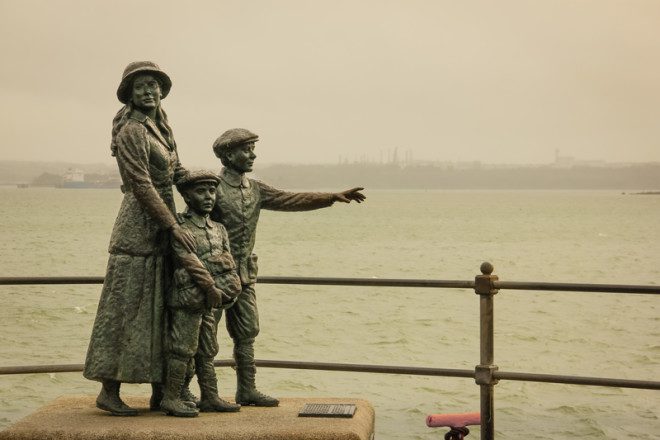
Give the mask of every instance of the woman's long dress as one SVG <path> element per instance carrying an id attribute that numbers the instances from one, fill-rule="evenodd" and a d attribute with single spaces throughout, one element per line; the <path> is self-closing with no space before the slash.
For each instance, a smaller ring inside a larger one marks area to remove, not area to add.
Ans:
<path id="1" fill-rule="evenodd" d="M 170 284 L 169 243 L 170 229 L 176 222 L 172 187 L 175 175 L 184 172 L 179 163 L 175 144 L 169 135 L 164 136 L 152 120 L 136 110 L 117 135 L 117 160 L 123 183 L 124 197 L 110 238 L 108 266 L 85 363 L 84 377 L 94 380 L 113 380 L 132 383 L 163 382 L 163 341 L 165 296 Z"/>

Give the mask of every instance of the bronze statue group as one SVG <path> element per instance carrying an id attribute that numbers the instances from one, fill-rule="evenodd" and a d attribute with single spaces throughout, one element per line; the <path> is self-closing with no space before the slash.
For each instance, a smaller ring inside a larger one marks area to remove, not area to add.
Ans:
<path id="1" fill-rule="evenodd" d="M 213 144 L 213 152 L 222 164 L 221 170 L 186 170 L 180 163 L 171 127 L 160 102 L 169 94 L 172 84 L 168 75 L 151 61 L 131 62 L 124 71 L 117 92 L 118 99 L 123 105 L 113 120 L 111 150 L 117 161 L 122 181 L 123 200 L 110 238 L 108 265 L 85 363 L 84 376 L 102 384 L 95 406 L 116 416 L 133 416 L 139 413 L 120 398 L 120 384 L 125 383 L 152 383 L 150 409 L 181 417 L 195 417 L 201 412 L 236 412 L 243 405 L 274 407 L 280 401 L 257 390 L 255 384 L 254 340 L 260 332 L 255 287 L 257 279 L 257 256 L 253 253 L 260 210 L 302 211 L 329 207 L 335 202 L 362 202 L 365 198 L 360 187 L 338 193 L 290 192 L 279 190 L 246 176 L 252 170 L 258 136 L 247 129 L 228 129 Z M 218 352 L 217 327 L 224 312 L 228 334 L 232 338 L 237 380 L 234 403 L 219 397 L 213 361 Z M 176 214 L 172 186 L 180 192 L 187 206 L 184 212 Z M 200 388 L 199 400 L 188 388 L 195 374 Z"/>

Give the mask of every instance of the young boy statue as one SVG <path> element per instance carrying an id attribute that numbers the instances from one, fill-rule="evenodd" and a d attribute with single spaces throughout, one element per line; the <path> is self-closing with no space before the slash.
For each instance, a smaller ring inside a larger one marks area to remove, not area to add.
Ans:
<path id="1" fill-rule="evenodd" d="M 194 417 L 199 413 L 192 403 L 181 400 L 182 392 L 187 368 L 193 360 L 202 398 L 197 405 L 201 412 L 234 412 L 240 410 L 240 405 L 230 403 L 218 397 L 217 382 L 213 361 L 218 351 L 216 314 L 218 309 L 231 306 L 242 289 L 230 251 L 227 232 L 224 226 L 209 219 L 209 214 L 214 206 L 219 179 L 216 174 L 206 171 L 191 171 L 177 182 L 177 187 L 187 205 L 186 213 L 176 215 L 180 226 L 191 233 L 196 243 L 196 253 L 189 253 L 179 242 L 173 241 L 175 257 L 174 286 L 168 299 L 169 323 L 167 338 L 168 355 L 164 397 L 160 405 L 162 411 L 169 415 L 184 417 Z"/>
<path id="2" fill-rule="evenodd" d="M 235 304 L 226 311 L 226 327 L 234 342 L 234 358 L 236 362 L 237 385 L 236 402 L 242 405 L 267 406 L 278 406 L 279 400 L 257 391 L 255 384 L 256 369 L 253 344 L 259 332 L 257 301 L 254 287 L 257 277 L 257 257 L 252 251 L 255 243 L 257 223 L 261 209 L 288 211 L 301 211 L 312 210 L 331 206 L 335 202 L 361 202 L 366 198 L 360 191 L 364 188 L 355 188 L 339 193 L 287 192 L 276 189 L 256 180 L 248 178 L 245 174 L 252 171 L 253 163 L 256 157 L 254 150 L 258 136 L 248 130 L 239 128 L 226 131 L 214 143 L 213 150 L 224 166 L 220 173 L 220 182 L 218 186 L 218 196 L 211 217 L 224 225 L 227 229 L 229 235 L 232 255 L 237 263 L 242 289 Z"/>

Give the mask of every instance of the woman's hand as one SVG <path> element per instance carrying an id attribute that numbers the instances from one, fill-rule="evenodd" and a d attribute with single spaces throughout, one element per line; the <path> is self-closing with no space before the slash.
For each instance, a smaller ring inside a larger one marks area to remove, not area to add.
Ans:
<path id="1" fill-rule="evenodd" d="M 333 200 L 345 203 L 350 203 L 351 201 L 355 201 L 358 203 L 360 203 L 366 199 L 366 196 L 359 192 L 365 189 L 361 187 L 357 187 L 349 190 L 344 191 L 340 193 L 335 193 Z"/>
<path id="2" fill-rule="evenodd" d="M 222 306 L 220 305 L 231 303 L 233 300 L 233 298 L 229 297 L 224 291 L 216 286 L 212 286 L 210 290 L 206 293 L 206 304 L 208 309 L 216 308 Z"/>
<path id="3" fill-rule="evenodd" d="M 214 286 L 207 292 L 206 299 L 206 304 L 208 309 L 216 308 L 222 304 L 224 295 L 221 290 Z"/>
<path id="4" fill-rule="evenodd" d="M 194 253 L 196 249 L 196 243 L 194 237 L 191 232 L 183 229 L 177 223 L 172 227 L 171 231 L 173 238 L 177 241 L 190 253 Z"/>

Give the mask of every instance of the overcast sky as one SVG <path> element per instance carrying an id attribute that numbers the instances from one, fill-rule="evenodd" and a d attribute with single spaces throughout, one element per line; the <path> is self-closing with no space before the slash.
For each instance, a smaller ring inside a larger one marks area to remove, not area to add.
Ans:
<path id="1" fill-rule="evenodd" d="M 183 164 L 192 166 L 216 164 L 210 145 L 227 128 L 245 127 L 261 135 L 257 148 L 260 163 L 336 163 L 339 158 L 385 160 L 395 147 L 401 156 L 409 149 L 415 159 L 501 163 L 545 163 L 553 161 L 556 148 L 564 156 L 620 162 L 660 161 L 660 0 L 544 0 L 254 1 L 62 1 L 0 0 L 0 160 L 27 160 L 112 162 L 109 148 L 111 119 L 121 106 L 115 95 L 125 65 L 134 60 L 153 60 L 173 78 L 173 89 L 163 103 L 175 132 Z"/>

